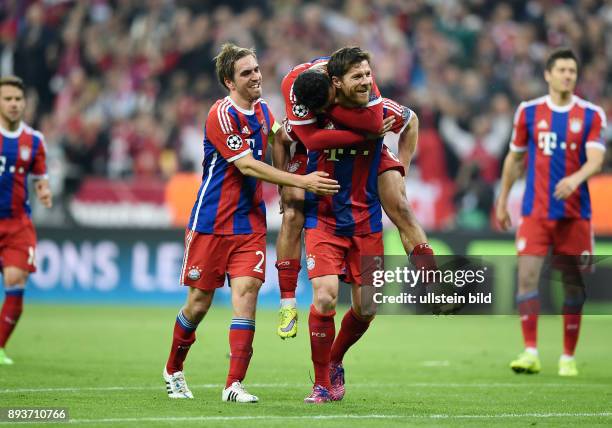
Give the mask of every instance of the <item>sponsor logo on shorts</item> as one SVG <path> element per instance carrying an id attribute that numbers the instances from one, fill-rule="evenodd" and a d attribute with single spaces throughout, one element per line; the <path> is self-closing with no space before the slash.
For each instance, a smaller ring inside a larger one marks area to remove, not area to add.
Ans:
<path id="1" fill-rule="evenodd" d="M 188 278 L 193 281 L 198 280 L 201 278 L 201 270 L 197 267 L 191 267 L 188 272 Z"/>
<path id="2" fill-rule="evenodd" d="M 307 269 L 309 270 L 313 270 L 315 267 L 315 258 L 314 256 L 309 254 L 306 259 Z"/>
<path id="3" fill-rule="evenodd" d="M 241 148 L 243 144 L 243 140 L 242 139 L 239 135 L 235 134 L 234 134 L 227 137 L 226 142 L 227 145 L 230 149 L 235 151 L 240 149 Z"/>

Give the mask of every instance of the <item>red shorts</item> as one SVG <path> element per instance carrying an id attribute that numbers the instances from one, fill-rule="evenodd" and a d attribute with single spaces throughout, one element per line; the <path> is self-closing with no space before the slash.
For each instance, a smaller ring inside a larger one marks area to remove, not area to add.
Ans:
<path id="1" fill-rule="evenodd" d="M 297 143 L 295 153 L 287 164 L 286 171 L 292 173 L 305 176 L 307 167 L 308 157 L 306 150 L 302 143 Z M 405 176 L 405 169 L 397 157 L 387 146 L 383 144 L 378 171 L 378 175 L 379 175 L 389 170 L 398 170 L 402 176 Z"/>
<path id="2" fill-rule="evenodd" d="M 396 170 L 400 172 L 402 176 L 405 176 L 405 169 L 395 154 L 383 143 L 378 171 L 378 176 L 385 172 L 389 170 Z"/>
<path id="3" fill-rule="evenodd" d="M 362 265 L 363 257 L 367 257 L 373 260 L 378 257 L 378 269 L 384 255 L 382 232 L 358 236 L 338 236 L 328 232 L 317 229 L 306 229 L 305 236 L 306 257 L 308 274 L 310 279 L 326 275 L 339 275 L 344 281 L 348 283 L 361 285 L 364 274 L 370 267 Z"/>
<path id="4" fill-rule="evenodd" d="M 552 220 L 527 217 L 521 217 L 516 236 L 516 244 L 518 255 L 546 256 L 551 246 L 553 255 L 560 255 L 590 257 L 593 252 L 593 234 L 590 219 L 572 219 Z"/>
<path id="5" fill-rule="evenodd" d="M 0 220 L 0 267 L 7 267 L 9 266 L 16 267 L 25 271 L 32 272 L 36 271 L 35 251 L 36 243 L 36 235 L 33 223 L 28 219 L 20 219 Z"/>
<path id="6" fill-rule="evenodd" d="M 211 290 L 224 286 L 226 273 L 229 279 L 244 276 L 253 277 L 265 281 L 265 273 L 266 235 L 261 233 L 234 235 L 225 235 L 203 234 L 187 229 L 185 236 L 185 251 L 181 273 L 181 284 L 205 290 Z"/>

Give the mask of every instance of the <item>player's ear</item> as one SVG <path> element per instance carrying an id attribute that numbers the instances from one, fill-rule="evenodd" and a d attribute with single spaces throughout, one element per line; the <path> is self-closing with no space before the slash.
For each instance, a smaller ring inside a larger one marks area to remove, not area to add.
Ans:
<path id="1" fill-rule="evenodd" d="M 340 89 L 342 85 L 341 81 L 337 76 L 333 76 L 332 79 L 332 83 L 334 87 Z"/>
<path id="2" fill-rule="evenodd" d="M 547 83 L 550 83 L 550 79 L 551 75 L 549 70 L 545 70 L 544 73 L 544 78 Z"/>
<path id="3" fill-rule="evenodd" d="M 237 88 L 236 87 L 233 81 L 225 77 L 224 82 L 226 86 L 229 90 L 233 90 Z"/>

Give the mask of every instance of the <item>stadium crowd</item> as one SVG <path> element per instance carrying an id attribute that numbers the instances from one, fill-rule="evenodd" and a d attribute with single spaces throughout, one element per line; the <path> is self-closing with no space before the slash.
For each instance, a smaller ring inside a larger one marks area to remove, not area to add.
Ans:
<path id="1" fill-rule="evenodd" d="M 520 101 L 546 94 L 542 63 L 550 47 L 571 46 L 582 59 L 577 93 L 612 113 L 612 2 L 595 0 L 518 0 L 507 3 L 489 0 L 449 1 L 427 0 L 324 0 L 313 2 L 299 0 L 215 1 L 199 0 L 81 0 L 4 0 L 0 5 L 0 73 L 22 76 L 29 89 L 26 121 L 44 132 L 49 150 L 49 165 L 55 192 L 71 197 L 85 176 L 116 178 L 166 179 L 181 171 L 199 171 L 202 157 L 202 125 L 212 102 L 225 94 L 215 80 L 213 58 L 223 41 L 256 48 L 264 78 L 264 96 L 278 117 L 282 117 L 283 107 L 279 81 L 293 66 L 346 45 L 359 45 L 372 53 L 376 79 L 383 95 L 399 101 L 416 111 L 420 119 L 419 151 L 410 174 L 446 190 L 455 214 L 445 227 L 487 228 L 500 168 L 512 127 L 513 112 Z M 605 140 L 612 139 L 610 126 Z M 612 164 L 609 150 L 607 170 Z"/>

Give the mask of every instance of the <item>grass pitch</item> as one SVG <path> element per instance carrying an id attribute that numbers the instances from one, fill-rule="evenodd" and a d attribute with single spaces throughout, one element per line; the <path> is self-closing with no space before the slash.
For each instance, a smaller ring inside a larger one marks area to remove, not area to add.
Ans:
<path id="1" fill-rule="evenodd" d="M 477 317 L 379 316 L 362 340 L 349 351 L 345 360 L 347 393 L 343 402 L 324 405 L 306 405 L 301 401 L 310 391 L 311 364 L 307 330 L 307 312 L 302 309 L 297 339 L 282 341 L 275 335 L 276 312 L 262 311 L 258 314 L 254 353 L 245 386 L 260 398 L 260 403 L 244 405 L 219 401 L 228 366 L 228 329 L 231 312 L 214 306 L 198 330 L 198 336 L 184 368 L 195 400 L 168 400 L 161 374 L 170 345 L 173 322 L 178 308 L 165 308 L 29 305 L 7 350 L 17 364 L 0 368 L 0 407 L 68 407 L 72 426 L 190 426 L 291 427 L 321 425 L 326 427 L 359 426 L 612 426 L 612 371 L 610 367 L 612 344 L 612 316 L 585 316 L 577 354 L 580 376 L 570 379 L 557 377 L 557 362 L 562 346 L 561 318 L 557 316 L 541 316 L 539 335 L 543 371 L 537 375 L 514 375 L 508 367 L 509 361 L 522 349 L 518 317 Z M 335 318 L 338 330 L 343 311 Z"/>

